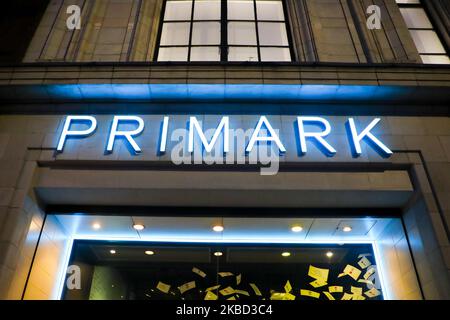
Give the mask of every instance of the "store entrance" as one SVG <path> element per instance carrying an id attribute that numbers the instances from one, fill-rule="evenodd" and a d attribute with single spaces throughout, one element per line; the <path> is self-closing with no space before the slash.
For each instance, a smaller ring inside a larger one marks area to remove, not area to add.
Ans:
<path id="1" fill-rule="evenodd" d="M 76 290 L 75 272 L 66 279 L 70 282 L 63 293 L 62 299 L 117 300 L 134 299 L 143 300 L 293 300 L 323 299 L 327 300 L 356 299 L 383 299 L 383 292 L 375 257 L 371 244 L 231 244 L 203 244 L 199 243 L 175 244 L 112 242 L 83 240 L 74 242 L 70 266 L 79 266 L 81 275 L 86 278 L 85 285 Z"/>
<path id="2" fill-rule="evenodd" d="M 422 299 L 414 265 L 400 219 L 375 217 L 329 218 L 307 217 L 289 218 L 208 217 L 107 216 L 75 214 L 47 215 L 25 291 L 24 299 L 81 299 L 104 300 L 110 299 L 167 300 L 306 300 L 310 299 L 339 300 Z"/>

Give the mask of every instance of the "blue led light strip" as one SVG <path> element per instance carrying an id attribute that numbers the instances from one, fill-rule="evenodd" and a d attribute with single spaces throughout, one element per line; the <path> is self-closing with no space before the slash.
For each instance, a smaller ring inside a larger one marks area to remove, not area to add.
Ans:
<path id="1" fill-rule="evenodd" d="M 270 103 L 322 102 L 326 101 L 335 102 L 357 102 L 364 103 L 371 102 L 407 100 L 420 99 L 417 87 L 407 86 L 350 85 L 281 84 L 51 84 L 44 85 L 0 86 L 0 98 L 8 100 L 28 100 L 73 101 L 83 100 L 96 101 L 115 101 L 184 102 L 253 102 L 262 101 Z M 435 89 L 433 96 L 445 98 L 445 92 Z"/>

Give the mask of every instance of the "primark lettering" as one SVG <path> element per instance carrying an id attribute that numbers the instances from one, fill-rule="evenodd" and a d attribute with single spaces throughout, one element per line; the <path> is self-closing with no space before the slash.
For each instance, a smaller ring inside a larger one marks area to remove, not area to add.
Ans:
<path id="1" fill-rule="evenodd" d="M 309 147 L 307 141 L 313 142 L 326 155 L 332 158 L 338 151 L 327 140 L 328 136 L 333 134 L 331 124 L 326 118 L 314 116 L 297 116 L 292 124 L 292 137 L 295 137 L 300 153 L 304 155 L 308 153 Z M 212 133 L 208 140 L 206 132 L 207 128 L 202 128 L 201 122 L 194 116 L 187 116 L 187 128 L 188 152 L 194 152 L 196 142 L 200 144 L 206 153 L 211 153 L 220 138 L 224 154 L 230 153 L 230 116 L 223 116 L 214 128 L 209 128 Z M 144 119 L 139 116 L 130 116 L 118 115 L 112 117 L 109 133 L 105 142 L 106 153 L 113 153 L 117 139 L 123 139 L 133 154 L 139 154 L 144 152 L 134 138 L 144 134 L 145 124 Z M 350 117 L 346 119 L 345 123 L 349 146 L 356 158 L 364 152 L 361 144 L 365 143 L 378 152 L 381 156 L 389 157 L 393 152 L 373 133 L 374 129 L 382 119 L 372 118 L 369 124 L 363 126 Z M 68 139 L 87 139 L 96 132 L 98 124 L 95 116 L 77 115 L 72 115 L 65 118 L 63 128 L 58 141 L 57 152 L 62 153 Z M 245 152 L 250 153 L 259 143 L 272 143 L 283 155 L 287 150 L 278 129 L 274 128 L 266 116 L 255 117 L 255 125 L 251 131 L 249 139 L 245 139 Z M 166 152 L 171 127 L 170 116 L 162 116 L 161 121 L 158 125 L 161 129 L 157 137 L 148 137 L 152 139 L 158 139 L 158 152 L 162 154 Z M 311 126 L 317 127 L 311 131 Z M 122 127 L 126 124 L 126 130 Z"/>

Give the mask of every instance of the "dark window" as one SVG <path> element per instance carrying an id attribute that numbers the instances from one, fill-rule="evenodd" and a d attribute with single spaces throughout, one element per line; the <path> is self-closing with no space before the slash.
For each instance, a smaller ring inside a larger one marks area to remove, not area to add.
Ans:
<path id="1" fill-rule="evenodd" d="M 291 55 L 286 25 L 283 1 L 279 0 L 166 0 L 162 21 L 160 40 L 157 57 L 157 61 L 291 61 Z"/>
<path id="2" fill-rule="evenodd" d="M 80 268 L 83 283 L 80 290 L 66 288 L 63 299 L 92 300 L 133 300 L 264 300 L 327 300 L 331 299 L 342 300 L 356 299 L 379 300 L 383 299 L 383 293 L 373 250 L 371 244 L 300 244 L 294 245 L 234 244 L 144 243 L 83 241 L 77 240 L 74 244 L 70 264 Z"/>
<path id="3" fill-rule="evenodd" d="M 419 0 L 396 0 L 406 24 L 410 32 L 424 64 L 450 64 L 450 60 L 447 52 L 423 6 Z"/>

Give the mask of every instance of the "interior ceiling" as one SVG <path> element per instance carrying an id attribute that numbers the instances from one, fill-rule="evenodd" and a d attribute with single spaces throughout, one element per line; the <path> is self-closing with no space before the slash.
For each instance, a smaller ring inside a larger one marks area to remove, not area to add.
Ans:
<path id="1" fill-rule="evenodd" d="M 380 234 L 391 222 L 391 218 L 291 218 L 232 218 L 210 217 L 162 217 L 120 216 L 72 215 L 56 215 L 58 220 L 68 235 L 80 239 L 90 239 L 148 241 L 163 241 L 194 242 L 198 241 L 225 242 L 253 241 L 258 242 L 307 242 L 360 241 L 372 241 L 377 239 Z M 225 229 L 221 232 L 213 232 L 212 227 L 216 225 L 222 225 Z M 138 231 L 133 228 L 133 224 L 141 224 L 145 226 L 144 230 Z M 294 232 L 290 229 L 297 224 L 304 229 L 300 232 Z M 353 229 L 349 232 L 343 231 L 344 226 L 349 226 Z M 94 229 L 93 224 L 99 224 L 100 229 Z"/>
<path id="2" fill-rule="evenodd" d="M 207 263 L 211 263 L 211 252 L 210 248 L 204 247 L 171 247 L 153 246 L 145 247 L 137 245 L 115 245 L 91 244 L 89 246 L 92 251 L 99 262 L 117 262 L 121 261 L 132 262 L 186 262 Z M 156 253 L 153 255 L 146 255 L 145 250 L 151 250 Z M 109 250 L 115 250 L 116 254 L 111 254 Z"/>
<path id="3" fill-rule="evenodd" d="M 289 263 L 330 263 L 330 259 L 324 254 L 331 249 L 324 247 L 322 248 L 318 247 L 314 248 L 295 248 L 297 249 L 290 248 L 288 249 L 291 254 L 288 260 L 279 253 L 284 250 L 281 248 L 262 248 L 258 247 L 256 248 L 229 248 L 227 254 L 227 262 L 234 263 L 251 263 L 257 261 L 260 263 L 272 263 L 276 262 Z M 333 263 L 340 263 L 345 257 L 348 252 L 348 248 L 332 248 L 333 256 Z"/>
<path id="4" fill-rule="evenodd" d="M 349 250 L 345 247 L 325 246 L 303 247 L 299 248 L 287 247 L 244 247 L 240 246 L 223 248 L 206 246 L 200 247 L 182 246 L 184 247 L 150 245 L 146 246 L 140 245 L 117 245 L 89 243 L 86 246 L 95 256 L 97 263 L 119 263 L 123 262 L 146 263 L 150 262 L 159 263 L 173 262 L 188 263 L 210 263 L 214 260 L 213 252 L 219 250 L 223 252 L 223 259 L 228 263 L 302 263 L 330 263 L 329 258 L 324 254 L 331 249 L 333 251 L 333 263 L 340 263 L 345 257 Z M 281 253 L 287 250 L 292 254 L 288 259 L 284 258 Z M 154 255 L 146 255 L 145 250 L 150 250 L 154 252 Z M 109 250 L 115 250 L 116 254 L 111 254 Z"/>

